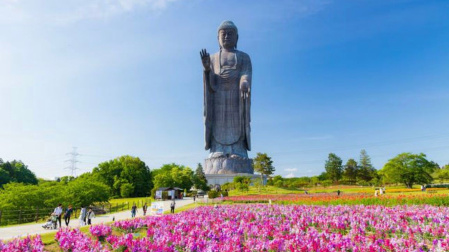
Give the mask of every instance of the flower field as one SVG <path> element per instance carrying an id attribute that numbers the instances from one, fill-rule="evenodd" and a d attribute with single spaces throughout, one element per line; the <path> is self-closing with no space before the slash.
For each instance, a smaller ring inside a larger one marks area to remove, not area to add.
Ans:
<path id="1" fill-rule="evenodd" d="M 425 205 L 376 206 L 351 205 L 339 206 L 281 205 L 253 204 L 235 204 L 233 205 L 222 205 L 218 207 L 204 206 L 177 214 L 114 222 L 112 226 L 101 225 L 90 228 L 90 235 L 84 234 L 78 230 L 62 229 L 55 235 L 61 251 L 223 251 L 424 251 L 449 251 L 449 230 L 445 227 L 449 226 L 449 208 Z M 0 243 L 1 251 L 44 251 L 42 244 L 37 238 L 22 240 L 21 249 L 17 250 L 17 239 L 7 244 Z M 130 232 L 136 232 L 144 235 L 136 235 Z M 104 235 L 105 241 L 99 240 Z"/>
<path id="2" fill-rule="evenodd" d="M 371 194 L 345 194 L 338 196 L 335 194 L 323 193 L 321 194 L 293 194 L 271 195 L 255 195 L 233 196 L 224 198 L 225 202 L 240 203 L 267 203 L 270 201 L 277 204 L 294 204 L 317 205 L 381 205 L 385 206 L 408 205 L 424 205 L 445 206 L 449 206 L 449 197 L 444 194 L 429 194 L 425 193 L 421 194 L 412 194 L 408 195 L 396 194 L 387 194 L 376 197 Z"/>

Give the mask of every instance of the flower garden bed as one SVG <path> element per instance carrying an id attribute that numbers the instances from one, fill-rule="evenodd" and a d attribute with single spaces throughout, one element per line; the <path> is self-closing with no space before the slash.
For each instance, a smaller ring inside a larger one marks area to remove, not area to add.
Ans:
<path id="1" fill-rule="evenodd" d="M 381 205 L 385 206 L 408 205 L 425 205 L 423 204 L 438 206 L 449 206 L 449 199 L 448 195 L 442 194 L 412 194 L 406 195 L 398 194 L 394 195 L 388 194 L 376 197 L 371 194 L 344 194 L 337 196 L 336 194 L 322 193 L 320 194 L 295 194 L 273 195 L 257 195 L 237 196 L 225 197 L 223 201 L 231 203 L 269 203 L 269 201 L 278 204 L 293 204 L 316 205 Z"/>
<path id="2" fill-rule="evenodd" d="M 173 215 L 166 215 L 159 217 L 150 217 L 116 222 L 110 226 L 101 225 L 90 228 L 90 235 L 82 233 L 78 230 L 62 229 L 55 235 L 61 251 L 235 251 L 449 251 L 449 233 L 446 227 L 449 226 L 449 208 L 425 205 L 404 205 L 391 207 L 381 206 L 348 205 L 342 206 L 276 205 L 258 204 L 233 204 L 235 205 L 205 206 Z M 1 245 L 2 251 L 43 251 L 42 243 L 36 238 L 23 240 L 21 246 L 28 249 L 18 250 L 11 249 L 17 241 Z M 104 241 L 100 241 L 100 236 L 104 236 Z"/>

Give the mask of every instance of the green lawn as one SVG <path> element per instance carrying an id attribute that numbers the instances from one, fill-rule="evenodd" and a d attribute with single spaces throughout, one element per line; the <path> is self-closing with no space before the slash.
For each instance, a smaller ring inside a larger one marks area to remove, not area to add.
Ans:
<path id="1" fill-rule="evenodd" d="M 346 185 L 335 185 L 331 186 L 325 187 L 320 186 L 316 187 L 300 189 L 296 189 L 278 188 L 274 186 L 270 186 L 260 187 L 250 186 L 248 191 L 244 191 L 234 190 L 229 191 L 229 196 L 252 195 L 280 194 L 303 194 L 306 189 L 310 194 L 321 193 L 337 193 L 338 189 L 343 193 L 366 193 L 373 194 L 378 187 L 368 186 Z M 411 192 L 407 191 L 410 190 L 405 187 L 406 186 L 401 185 L 397 186 L 385 186 L 386 193 L 416 194 L 422 194 L 423 192 L 419 191 Z M 434 192 L 438 194 L 444 193 L 448 193 L 449 190 L 441 190 Z M 420 185 L 415 185 L 412 189 L 420 189 Z"/>
<path id="2" fill-rule="evenodd" d="M 248 191 L 244 191 L 234 190 L 229 191 L 229 196 L 251 195 L 255 195 L 276 194 L 295 194 L 304 193 L 304 191 L 299 189 L 292 189 L 280 188 L 272 186 L 259 187 L 251 186 L 250 186 Z"/>
<path id="3" fill-rule="evenodd" d="M 121 198 L 108 200 L 112 211 L 113 212 L 125 210 L 130 210 L 134 203 L 139 208 L 143 206 L 143 204 L 147 203 L 148 207 L 151 205 L 152 199 L 151 197 L 139 197 L 135 198 Z"/>

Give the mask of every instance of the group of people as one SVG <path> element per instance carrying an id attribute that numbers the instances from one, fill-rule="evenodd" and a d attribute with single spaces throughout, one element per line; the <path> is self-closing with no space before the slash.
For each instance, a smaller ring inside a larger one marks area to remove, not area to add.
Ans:
<path id="1" fill-rule="evenodd" d="M 379 188 L 379 190 L 376 189 L 375 192 L 375 194 L 374 194 L 377 198 L 377 196 L 385 194 L 385 188 L 383 187 L 384 188 Z"/>
<path id="2" fill-rule="evenodd" d="M 66 226 L 69 226 L 70 221 L 74 211 L 72 205 L 70 205 L 65 209 L 64 210 L 62 204 L 58 204 L 58 205 L 51 214 L 50 219 L 48 219 L 46 223 L 42 226 L 45 228 L 50 228 L 57 229 L 58 227 L 58 222 L 59 224 L 59 228 L 62 228 L 62 218 L 63 218 Z M 79 225 L 82 226 L 86 225 L 91 225 L 92 221 L 92 220 L 95 216 L 95 214 L 91 207 L 87 210 L 86 211 L 86 207 L 82 206 L 80 211 L 79 220 Z"/>
<path id="3" fill-rule="evenodd" d="M 47 222 L 42 226 L 45 228 L 50 228 L 57 229 L 59 222 L 59 228 L 63 227 L 62 226 L 62 219 L 63 217 L 65 222 L 66 226 L 69 226 L 70 221 L 74 211 L 71 204 L 64 211 L 62 204 L 58 204 L 58 205 L 54 210 Z M 83 205 L 80 210 L 79 219 L 79 226 L 92 225 L 92 219 L 96 216 L 92 208 L 85 209 L 87 208 Z M 137 213 L 137 207 L 134 203 L 131 209 L 131 217 L 134 218 Z M 143 215 L 145 216 L 148 208 L 147 203 L 142 206 Z M 175 203 L 174 201 L 170 204 L 171 212 L 174 213 Z"/>
<path id="4" fill-rule="evenodd" d="M 82 206 L 80 211 L 79 222 L 79 226 L 91 225 L 92 224 L 92 220 L 95 216 L 95 214 L 91 207 L 87 211 L 85 206 Z M 87 224 L 86 222 L 87 219 Z"/>
<path id="5" fill-rule="evenodd" d="M 131 208 L 131 217 L 134 218 L 136 216 L 137 212 L 137 207 L 135 203 L 134 203 L 132 207 Z M 146 202 L 142 207 L 143 215 L 146 216 L 147 211 L 148 207 Z"/>

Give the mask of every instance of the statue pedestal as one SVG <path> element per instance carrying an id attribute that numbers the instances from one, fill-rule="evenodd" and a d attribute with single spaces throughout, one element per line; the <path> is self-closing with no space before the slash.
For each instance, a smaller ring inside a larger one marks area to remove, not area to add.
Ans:
<path id="1" fill-rule="evenodd" d="M 209 158 L 205 160 L 205 164 L 204 169 L 205 174 L 234 174 L 238 173 L 255 174 L 252 166 L 252 159 L 239 157 L 232 158 L 230 157 L 220 157 L 218 158 Z"/>
<path id="2" fill-rule="evenodd" d="M 216 184 L 222 185 L 229 182 L 233 182 L 234 177 L 239 176 L 245 176 L 249 177 L 253 180 L 254 179 L 261 179 L 261 176 L 256 174 L 240 173 L 236 173 L 238 174 L 205 174 L 209 185 L 218 185 Z M 264 184 L 266 184 L 266 178 L 264 175 Z"/>
<path id="3" fill-rule="evenodd" d="M 234 176 L 248 176 L 252 178 L 260 177 L 260 175 L 254 175 L 254 171 L 252 165 L 252 159 L 239 157 L 222 157 L 218 158 L 209 158 L 205 160 L 204 170 L 208 184 L 213 185 L 217 184 L 221 185 L 228 182 L 233 182 Z"/>

